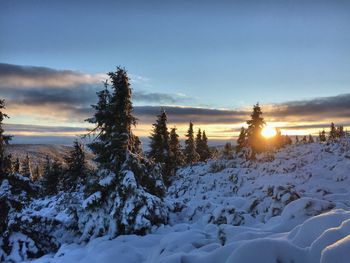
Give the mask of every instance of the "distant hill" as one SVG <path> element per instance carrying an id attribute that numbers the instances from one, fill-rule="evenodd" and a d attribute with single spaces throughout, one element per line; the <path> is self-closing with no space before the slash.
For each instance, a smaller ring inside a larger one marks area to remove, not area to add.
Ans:
<path id="1" fill-rule="evenodd" d="M 32 165 L 40 164 L 44 163 L 47 155 L 53 160 L 56 159 L 61 162 L 64 161 L 63 157 L 72 150 L 72 146 L 61 145 L 49 144 L 11 144 L 6 146 L 6 150 L 8 154 L 11 154 L 14 158 L 18 157 L 21 160 L 23 160 L 27 154 L 29 155 Z M 93 154 L 87 151 L 86 152 L 87 160 L 90 165 L 92 165 Z"/>

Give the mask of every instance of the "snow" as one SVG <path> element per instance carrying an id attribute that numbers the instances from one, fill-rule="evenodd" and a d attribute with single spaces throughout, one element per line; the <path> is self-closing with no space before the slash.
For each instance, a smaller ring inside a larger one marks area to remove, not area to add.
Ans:
<path id="1" fill-rule="evenodd" d="M 241 159 L 225 160 L 214 160 L 178 170 L 176 178 L 170 187 L 164 200 L 169 210 L 169 224 L 152 228 L 152 232 L 143 236 L 131 235 L 121 235 L 111 239 L 106 236 L 95 238 L 86 243 L 64 243 L 55 254 L 46 255 L 33 261 L 37 263 L 55 262 L 111 262 L 178 263 L 182 262 L 199 263 L 243 263 L 257 262 L 262 263 L 281 262 L 326 263 L 349 262 L 350 240 L 350 181 L 349 177 L 350 165 L 350 150 L 348 140 L 339 143 L 323 144 L 316 143 L 292 145 L 273 154 L 259 155 L 257 162 L 247 162 Z M 130 171 L 126 171 L 123 180 L 123 188 L 135 189 L 136 182 L 134 174 Z M 140 218 L 135 218 L 135 224 L 141 226 L 149 224 L 144 216 L 148 207 L 141 207 Z M 120 213 L 129 214 L 135 200 L 129 199 Z M 100 197 L 97 192 L 83 202 L 83 208 Z M 153 198 L 143 192 L 143 198 Z"/>

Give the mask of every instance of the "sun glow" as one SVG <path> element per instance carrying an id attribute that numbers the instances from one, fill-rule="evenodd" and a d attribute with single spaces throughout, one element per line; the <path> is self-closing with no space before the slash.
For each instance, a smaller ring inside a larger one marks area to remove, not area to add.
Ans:
<path id="1" fill-rule="evenodd" d="M 271 126 L 268 125 L 264 127 L 261 133 L 263 137 L 268 138 L 270 138 L 276 136 L 277 132 L 275 128 Z"/>

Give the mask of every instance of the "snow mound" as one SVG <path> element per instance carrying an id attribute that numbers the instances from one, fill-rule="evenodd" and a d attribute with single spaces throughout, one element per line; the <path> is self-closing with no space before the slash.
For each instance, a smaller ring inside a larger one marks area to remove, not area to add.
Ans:
<path id="1" fill-rule="evenodd" d="M 296 262 L 311 263 L 348 262 L 348 252 L 350 248 L 350 179 L 348 175 L 350 168 L 350 149 L 348 140 L 326 144 L 315 143 L 291 145 L 272 154 L 261 154 L 254 163 L 239 158 L 231 160 L 213 160 L 179 170 L 162 202 L 167 208 L 168 224 L 150 225 L 148 218 L 164 212 L 164 206 L 157 212 L 158 199 L 139 188 L 137 169 L 125 171 L 119 193 L 134 192 L 138 194 L 128 196 L 117 214 L 119 222 L 127 229 L 130 225 L 129 216 L 137 203 L 149 205 L 139 207 L 139 212 L 132 220 L 132 227 L 138 229 L 146 228 L 151 230 L 145 235 L 120 235 L 110 240 L 107 236 L 90 239 L 86 244 L 64 243 L 55 254 L 43 256 L 33 262 L 116 262 L 178 263 L 182 262 L 199 263 L 247 263 Z M 102 217 L 97 208 L 90 216 L 95 217 L 79 223 L 91 223 L 93 227 L 103 226 L 108 219 Z M 99 194 L 88 197 L 83 203 L 88 207 L 91 202 L 99 202 Z M 114 181 L 113 176 L 100 179 L 100 185 L 106 187 Z M 142 197 L 142 203 L 137 199 Z M 90 229 L 85 224 L 84 229 Z"/>

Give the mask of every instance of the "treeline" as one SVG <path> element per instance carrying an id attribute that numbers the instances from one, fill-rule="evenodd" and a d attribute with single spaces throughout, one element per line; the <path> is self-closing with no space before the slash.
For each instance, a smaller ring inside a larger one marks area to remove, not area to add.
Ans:
<path id="1" fill-rule="evenodd" d="M 250 118 L 247 122 L 247 128 L 243 127 L 242 126 L 235 146 L 230 143 L 226 143 L 223 150 L 223 156 L 228 159 L 234 158 L 234 153 L 238 156 L 244 157 L 248 160 L 255 160 L 256 154 L 268 151 L 282 148 L 293 143 L 293 141 L 291 137 L 287 135 L 282 135 L 280 129 L 276 129 L 276 135 L 270 138 L 263 138 L 262 131 L 266 124 L 264 120 L 262 110 L 258 103 L 254 107 Z M 341 125 L 336 127 L 332 121 L 328 135 L 324 129 L 319 132 L 319 136 L 315 138 L 310 134 L 299 139 L 299 137 L 295 135 L 295 144 L 304 143 L 314 143 L 315 141 L 322 142 L 333 142 L 345 137 L 347 133 Z"/>

